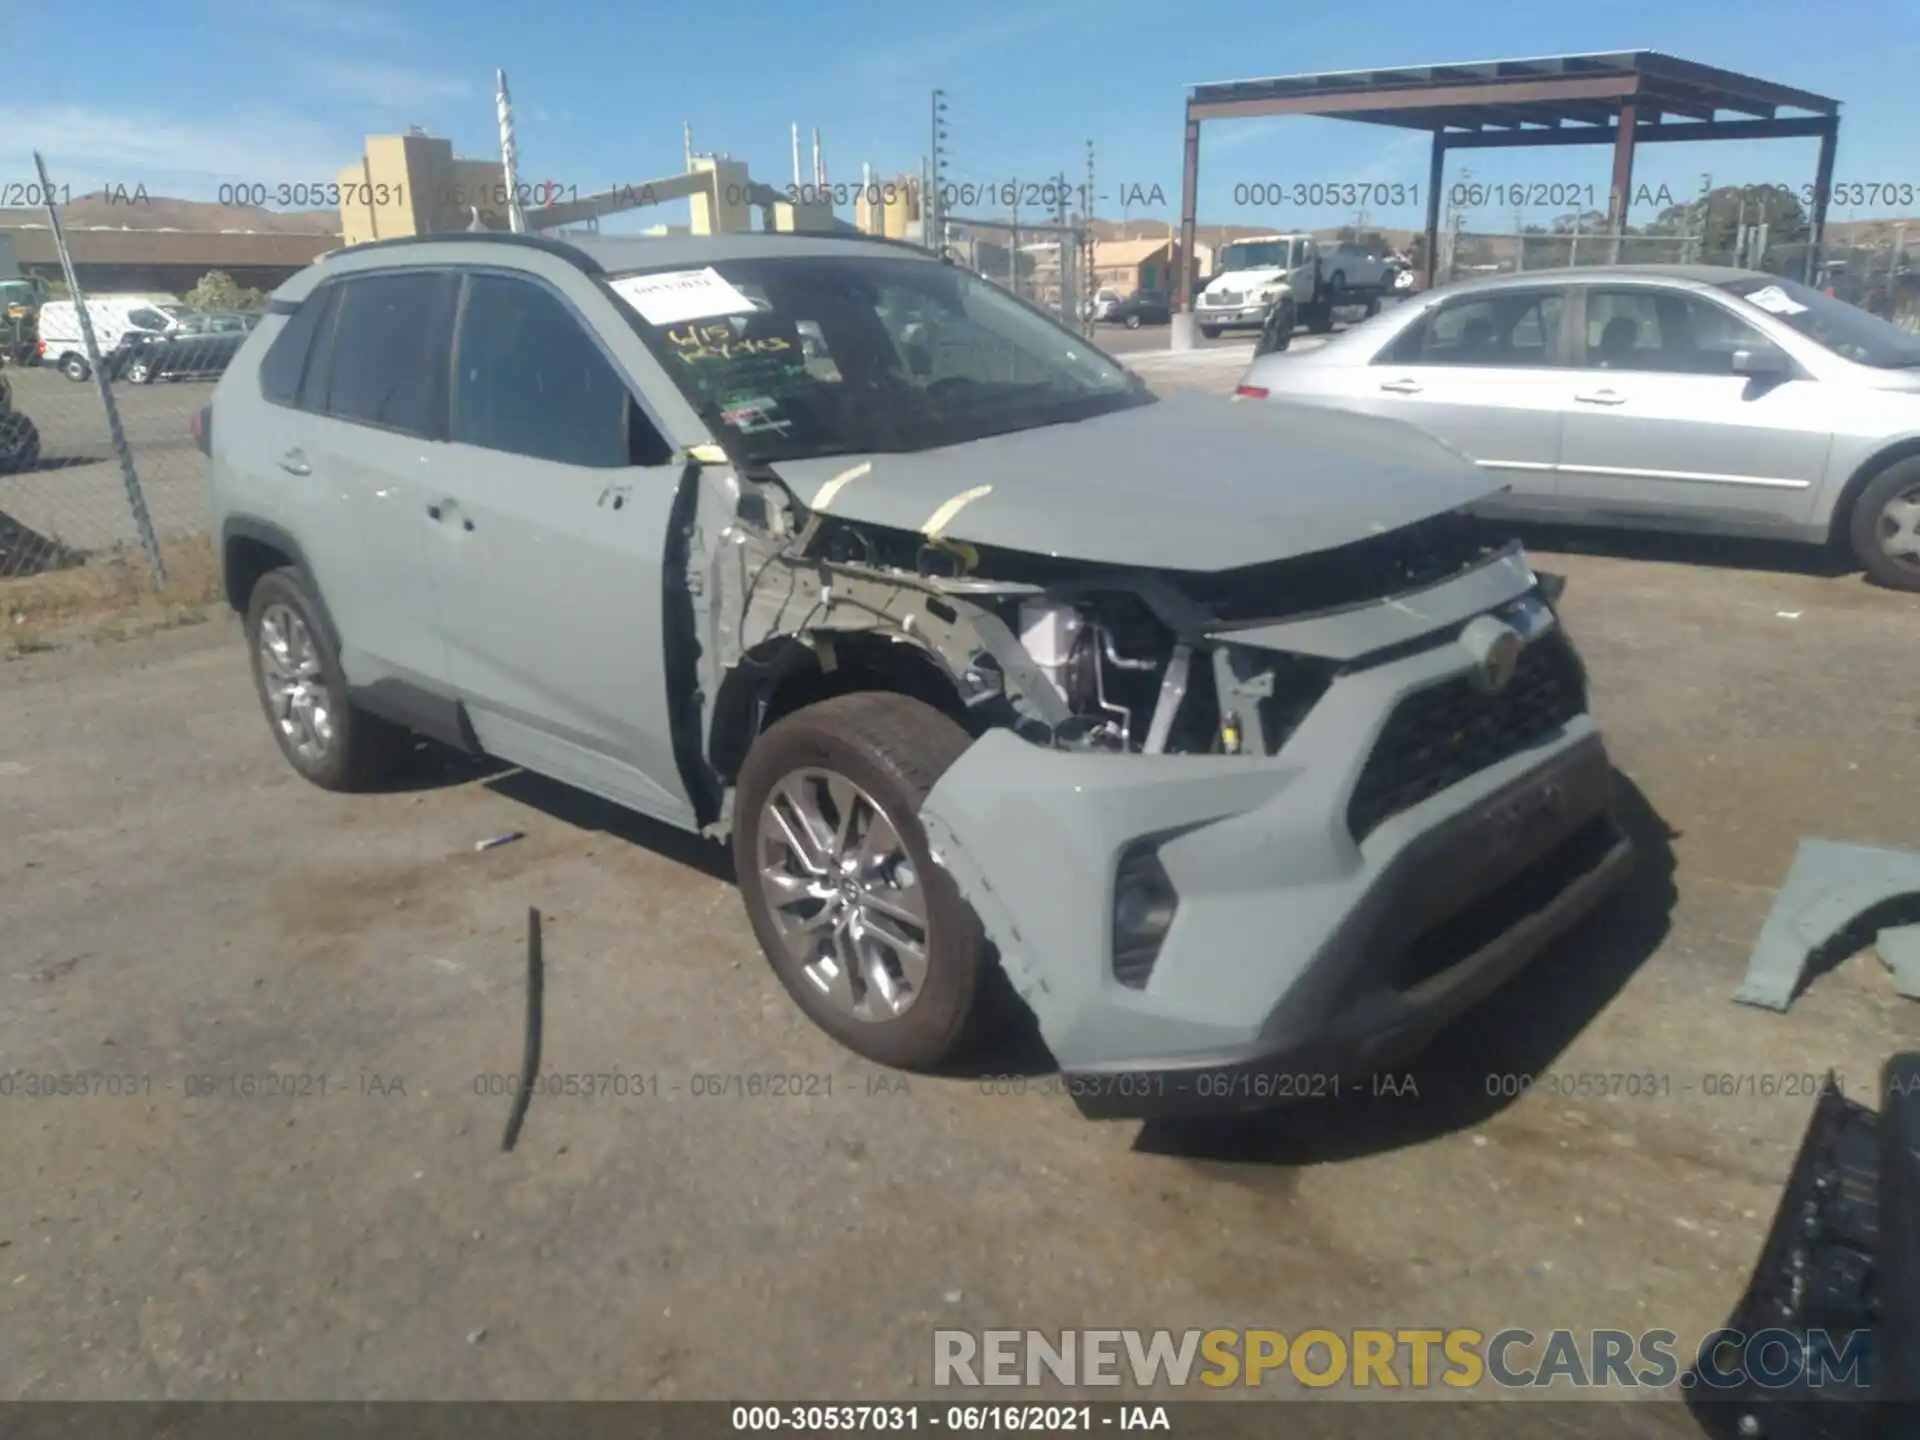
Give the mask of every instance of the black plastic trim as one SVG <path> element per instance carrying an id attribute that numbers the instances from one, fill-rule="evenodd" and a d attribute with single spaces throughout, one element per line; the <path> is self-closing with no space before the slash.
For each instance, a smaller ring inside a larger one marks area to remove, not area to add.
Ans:
<path id="1" fill-rule="evenodd" d="M 701 728 L 702 701 L 706 699 L 701 687 L 698 662 L 701 652 L 696 615 L 687 575 L 700 485 L 700 464 L 688 461 L 668 518 L 667 541 L 663 558 L 662 639 L 669 726 L 674 754 L 684 787 L 702 826 L 719 819 L 722 788 L 720 778 L 706 757 Z"/>
<path id="2" fill-rule="evenodd" d="M 234 596 L 227 571 L 229 549 L 234 539 L 253 540 L 283 553 L 305 578 L 307 587 L 326 640 L 336 657 L 341 651 L 340 636 L 313 571 L 298 543 L 288 531 L 273 523 L 247 516 L 229 516 L 222 525 L 220 556 L 222 586 L 232 608 L 244 615 L 249 596 Z"/>
<path id="3" fill-rule="evenodd" d="M 325 258 L 330 260 L 340 256 L 357 255 L 372 251 L 427 245 L 478 243 L 537 250 L 565 260 L 588 275 L 597 276 L 605 272 L 598 261 L 575 246 L 545 236 L 491 231 L 461 231 L 396 237 L 366 242 L 335 251 Z"/>
<path id="4" fill-rule="evenodd" d="M 415 683 L 389 676 L 369 685 L 348 688 L 351 704 L 414 733 L 471 755 L 483 753 L 464 703 L 447 698 Z"/>

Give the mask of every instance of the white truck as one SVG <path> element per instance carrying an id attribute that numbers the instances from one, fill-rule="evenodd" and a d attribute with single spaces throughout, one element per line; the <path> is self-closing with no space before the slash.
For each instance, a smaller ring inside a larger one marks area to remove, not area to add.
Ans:
<path id="1" fill-rule="evenodd" d="M 1324 250 L 1310 234 L 1292 233 L 1256 237 L 1223 245 L 1215 254 L 1216 273 L 1196 301 L 1194 311 L 1201 333 L 1210 339 L 1229 329 L 1259 329 L 1283 338 L 1268 348 L 1282 348 L 1296 326 L 1303 323 L 1315 334 L 1331 331 L 1336 306 L 1366 305 L 1371 313 L 1382 295 L 1393 289 L 1399 262 L 1370 256 L 1363 248 L 1343 245 Z"/>

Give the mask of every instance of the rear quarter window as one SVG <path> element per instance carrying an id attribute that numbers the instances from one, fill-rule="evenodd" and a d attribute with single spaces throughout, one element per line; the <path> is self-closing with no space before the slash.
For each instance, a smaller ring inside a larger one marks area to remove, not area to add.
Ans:
<path id="1" fill-rule="evenodd" d="M 260 387 L 263 398 L 273 403 L 294 406 L 323 313 L 332 298 L 335 287 L 328 285 L 315 289 L 286 321 L 260 364 Z"/>

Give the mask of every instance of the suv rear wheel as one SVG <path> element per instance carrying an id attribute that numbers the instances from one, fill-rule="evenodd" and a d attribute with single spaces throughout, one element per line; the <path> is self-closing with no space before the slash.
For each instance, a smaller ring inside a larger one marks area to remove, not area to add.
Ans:
<path id="1" fill-rule="evenodd" d="M 254 586 L 245 621 L 254 681 L 274 737 L 288 763 L 308 781 L 328 790 L 366 789 L 391 773 L 404 750 L 405 732 L 351 705 L 337 655 L 327 639 L 305 575 L 290 567 L 269 572 Z"/>
<path id="2" fill-rule="evenodd" d="M 90 378 L 91 372 L 85 357 L 72 353 L 61 362 L 61 371 L 68 380 L 78 384 Z"/>
<path id="3" fill-rule="evenodd" d="M 816 1024 L 857 1053 L 884 1064 L 909 1069 L 934 1069 L 973 1043 L 985 1012 L 985 938 L 978 919 L 931 855 L 918 811 L 934 783 L 971 743 L 966 731 L 939 710 L 906 696 L 875 692 L 836 697 L 797 711 L 774 724 L 754 743 L 739 777 L 732 837 L 736 874 L 755 934 L 781 983 Z"/>
<path id="4" fill-rule="evenodd" d="M 1872 582 L 1897 590 L 1920 591 L 1920 456 L 1894 463 L 1868 483 L 1854 504 L 1848 535 L 1855 558 Z"/>

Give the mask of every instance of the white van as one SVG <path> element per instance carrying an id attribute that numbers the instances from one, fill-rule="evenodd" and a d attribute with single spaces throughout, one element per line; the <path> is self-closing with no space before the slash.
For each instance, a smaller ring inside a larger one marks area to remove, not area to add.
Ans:
<path id="1" fill-rule="evenodd" d="M 165 334 L 180 327 L 193 313 L 175 296 L 153 293 L 90 295 L 86 301 L 98 351 L 103 357 L 115 350 L 130 332 Z M 75 383 L 87 381 L 91 374 L 74 301 L 64 299 L 49 301 L 41 307 L 38 319 L 38 351 L 42 365 L 56 366 Z"/>

